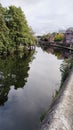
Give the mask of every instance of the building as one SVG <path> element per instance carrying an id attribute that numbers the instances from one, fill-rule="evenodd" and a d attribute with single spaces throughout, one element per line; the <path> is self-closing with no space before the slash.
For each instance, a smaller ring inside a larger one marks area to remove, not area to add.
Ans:
<path id="1" fill-rule="evenodd" d="M 72 28 L 68 28 L 65 33 L 65 41 L 68 45 L 69 44 L 73 45 L 73 26 Z"/>

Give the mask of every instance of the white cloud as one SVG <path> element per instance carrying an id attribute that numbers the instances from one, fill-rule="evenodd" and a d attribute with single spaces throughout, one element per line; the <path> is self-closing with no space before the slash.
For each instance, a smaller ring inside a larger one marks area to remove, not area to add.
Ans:
<path id="1" fill-rule="evenodd" d="M 5 6 L 13 5 L 20 6 L 23 10 L 25 14 L 28 21 L 29 25 L 33 28 L 34 32 L 42 34 L 40 33 L 42 33 L 55 31 L 60 29 L 63 28 L 63 29 L 69 27 L 69 26 L 73 26 L 73 18 L 72 14 L 73 10 L 73 0 L 36 0 L 38 1 L 34 0 L 0 0 L 0 4 L 1 3 Z"/>

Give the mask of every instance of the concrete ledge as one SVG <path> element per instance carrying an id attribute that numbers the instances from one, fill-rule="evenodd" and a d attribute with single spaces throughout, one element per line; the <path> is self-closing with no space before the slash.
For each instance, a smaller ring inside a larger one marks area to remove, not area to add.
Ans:
<path id="1" fill-rule="evenodd" d="M 73 69 L 72 69 L 62 88 L 59 95 L 56 100 L 53 104 L 51 110 L 47 113 L 46 117 L 42 123 L 39 129 L 40 130 L 73 130 Z"/>

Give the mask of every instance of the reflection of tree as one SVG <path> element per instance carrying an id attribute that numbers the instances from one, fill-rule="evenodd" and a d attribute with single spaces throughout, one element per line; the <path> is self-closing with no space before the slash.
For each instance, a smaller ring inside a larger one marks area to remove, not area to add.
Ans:
<path id="1" fill-rule="evenodd" d="M 69 73 L 69 72 L 73 66 L 73 51 L 69 50 L 56 47 L 48 46 L 48 47 L 43 45 L 43 43 L 41 47 L 41 48 L 48 53 L 50 53 L 54 55 L 59 59 L 64 59 L 63 63 L 62 63 L 60 68 L 61 74 L 62 75 L 61 78 L 61 85 L 59 86 L 62 86 Z"/>
<path id="2" fill-rule="evenodd" d="M 12 86 L 13 84 L 15 89 L 24 87 L 24 86 L 27 81 L 27 77 L 29 76 L 28 74 L 29 68 L 30 70 L 29 64 L 33 58 L 33 52 L 31 52 L 27 55 L 24 55 L 21 59 L 19 55 L 16 56 L 16 55 L 4 58 L 0 58 L 0 105 L 3 105 L 6 100 L 7 102 L 8 96 L 8 95 L 10 88 L 11 84 Z"/>
<path id="3" fill-rule="evenodd" d="M 57 56 L 58 59 L 62 59 L 66 58 L 73 57 L 73 51 L 67 50 L 68 49 L 63 49 L 56 47 L 50 47 L 52 46 L 47 47 L 43 45 L 40 47 L 45 51 L 49 53 L 54 54 L 56 56 Z"/>
<path id="4" fill-rule="evenodd" d="M 53 50 L 54 50 L 55 57 L 56 55 L 58 59 L 64 59 L 68 58 L 73 57 L 73 52 L 70 51 L 70 50 L 58 48 L 54 48 Z"/>

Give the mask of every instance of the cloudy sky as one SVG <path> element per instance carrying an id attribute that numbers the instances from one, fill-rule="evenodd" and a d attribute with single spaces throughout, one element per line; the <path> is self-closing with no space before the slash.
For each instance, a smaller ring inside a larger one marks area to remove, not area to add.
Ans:
<path id="1" fill-rule="evenodd" d="M 63 29 L 65 29 L 69 27 L 73 27 L 73 0 L 0 0 L 0 2 L 3 6 L 7 6 L 12 5 L 20 6 L 24 12 L 29 25 L 32 27 L 33 31 L 37 34 L 42 34 L 50 32 L 57 31 Z"/>

